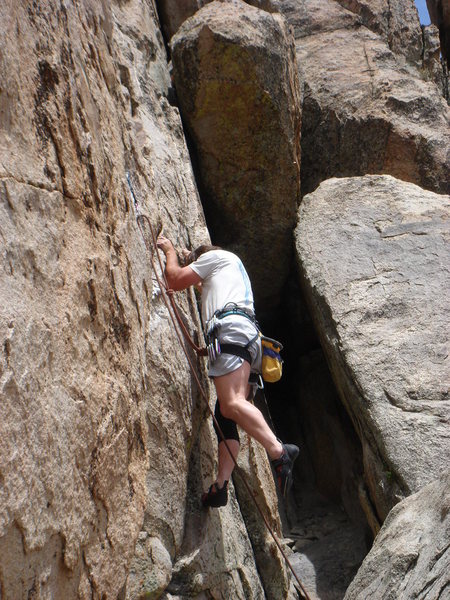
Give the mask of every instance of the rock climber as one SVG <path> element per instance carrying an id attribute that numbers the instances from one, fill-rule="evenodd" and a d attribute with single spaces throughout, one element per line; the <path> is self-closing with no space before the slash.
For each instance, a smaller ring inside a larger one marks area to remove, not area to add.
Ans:
<path id="1" fill-rule="evenodd" d="M 265 448 L 274 466 L 277 482 L 282 494 L 286 495 L 292 483 L 292 466 L 299 452 L 298 446 L 290 444 L 283 444 L 275 435 L 268 425 L 259 409 L 246 399 L 253 398 L 252 387 L 249 383 L 250 372 L 259 373 L 261 368 L 261 345 L 254 313 L 253 295 L 249 278 L 243 264 L 238 256 L 217 246 L 203 245 L 191 252 L 184 250 L 184 265 L 180 264 L 177 254 L 171 241 L 160 234 L 156 243 L 166 256 L 165 275 L 169 288 L 175 291 L 182 290 L 194 285 L 201 289 L 202 320 L 207 341 L 210 345 L 208 374 L 214 381 L 217 397 L 215 416 L 227 443 L 222 440 L 214 422 L 218 443 L 218 471 L 216 480 L 202 496 L 202 504 L 206 507 L 218 507 L 226 505 L 228 497 L 227 486 L 235 465 L 240 445 L 239 436 L 236 424 Z"/>

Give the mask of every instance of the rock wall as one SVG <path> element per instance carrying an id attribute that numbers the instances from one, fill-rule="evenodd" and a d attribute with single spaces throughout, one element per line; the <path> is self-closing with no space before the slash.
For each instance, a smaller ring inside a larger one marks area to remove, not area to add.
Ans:
<path id="1" fill-rule="evenodd" d="M 172 38 L 173 34 L 177 31 L 184 21 L 190 17 L 207 2 L 200 0 L 160 0 L 158 3 L 158 9 L 163 32 L 166 39 L 168 41 Z"/>
<path id="2" fill-rule="evenodd" d="M 157 4 L 163 32 L 168 43 L 172 37 L 186 20 L 207 4 L 214 0 L 159 0 Z M 247 4 L 260 8 L 268 12 L 279 12 L 272 5 L 271 0 L 247 0 Z M 231 1 L 230 0 L 217 0 L 223 4 Z"/>
<path id="3" fill-rule="evenodd" d="M 265 594 L 243 518 L 236 500 L 219 516 L 199 512 L 198 497 L 213 475 L 215 443 L 204 404 L 154 278 L 158 267 L 147 222 L 142 224 L 150 253 L 138 228 L 125 176 L 129 172 L 142 208 L 156 231 L 161 229 L 179 246 L 194 246 L 209 239 L 177 108 L 170 105 L 173 97 L 167 57 L 153 2 L 19 2 L 8 0 L 0 5 L 0 237 L 1 243 L 0 300 L 0 596 L 5 600 L 24 598 L 119 598 L 160 597 L 167 588 L 196 590 L 216 597 L 263 598 Z M 177 297 L 182 317 L 194 335 L 200 327 L 195 296 L 184 292 Z M 272 478 L 266 467 L 258 481 L 266 491 L 261 500 L 279 531 Z M 279 588 L 287 595 L 290 582 L 275 550 Z M 191 358 L 201 374 L 202 384 L 208 386 L 203 363 Z M 259 461 L 268 461 L 260 449 L 254 450 Z"/>
<path id="4" fill-rule="evenodd" d="M 300 77 L 304 87 L 302 139 L 302 194 L 313 191 L 321 181 L 334 176 L 362 175 L 366 173 L 386 173 L 440 193 L 447 193 L 450 187 L 449 172 L 449 123 L 448 108 L 443 97 L 443 89 L 439 90 L 434 81 L 427 81 L 426 72 L 405 61 L 404 55 L 393 54 L 385 35 L 402 41 L 404 33 L 399 34 L 400 22 L 390 19 L 390 15 L 408 12 L 405 6 L 413 3 L 402 0 L 382 4 L 399 8 L 374 14 L 369 23 L 362 10 L 363 2 L 351 3 L 352 11 L 344 7 L 350 3 L 331 0 L 282 1 L 277 3 L 273 0 L 274 5 L 285 15 L 294 30 Z M 407 20 L 407 37 L 412 35 L 413 22 Z M 387 28 L 388 17 L 391 28 L 387 34 L 376 32 Z M 416 17 L 416 39 L 420 34 L 420 28 Z"/>
<path id="5" fill-rule="evenodd" d="M 360 23 L 381 37 L 388 45 L 394 54 L 405 56 L 409 62 L 420 65 L 422 57 L 422 37 L 417 10 L 414 3 L 396 0 L 392 1 L 386 0 L 338 0 L 339 5 L 360 17 Z"/>

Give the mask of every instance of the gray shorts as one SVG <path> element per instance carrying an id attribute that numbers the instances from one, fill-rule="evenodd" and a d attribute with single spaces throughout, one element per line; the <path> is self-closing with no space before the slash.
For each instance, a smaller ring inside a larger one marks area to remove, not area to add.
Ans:
<path id="1" fill-rule="evenodd" d="M 219 344 L 225 343 L 236 344 L 244 346 L 257 335 L 258 330 L 254 324 L 246 317 L 239 315 L 230 315 L 220 320 L 221 325 L 218 331 Z M 208 376 L 215 377 L 227 374 L 232 372 L 239 368 L 244 362 L 243 358 L 229 354 L 220 354 L 208 368 Z M 248 347 L 252 359 L 251 368 L 251 372 L 260 373 L 262 354 L 260 338 L 258 336 Z"/>

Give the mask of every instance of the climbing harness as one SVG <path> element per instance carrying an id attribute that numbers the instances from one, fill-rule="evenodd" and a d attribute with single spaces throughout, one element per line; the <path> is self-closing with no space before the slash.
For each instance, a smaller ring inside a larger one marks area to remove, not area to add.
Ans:
<path id="1" fill-rule="evenodd" d="M 276 340 L 263 335 L 260 331 L 259 325 L 253 312 L 234 303 L 228 303 L 225 307 L 215 312 L 212 318 L 208 321 L 205 334 L 207 341 L 207 346 L 209 361 L 213 362 L 220 353 L 231 354 L 242 358 L 251 364 L 252 361 L 249 349 L 250 345 L 259 337 L 261 341 L 262 351 L 262 361 L 259 387 L 262 389 L 264 386 L 263 381 L 273 383 L 279 381 L 282 375 L 283 360 L 280 354 L 283 347 L 281 343 Z M 222 319 L 231 315 L 239 315 L 247 318 L 254 324 L 258 332 L 246 345 L 219 343 L 218 335 Z"/>
<path id="2" fill-rule="evenodd" d="M 137 223 L 147 250 L 150 256 L 151 265 L 156 277 L 159 288 L 173 325 L 176 335 L 185 355 L 195 381 L 222 440 L 233 461 L 235 468 L 254 503 L 265 525 L 294 577 L 305 600 L 311 600 L 269 523 L 257 500 L 255 492 L 250 486 L 245 475 L 237 463 L 213 412 L 209 404 L 208 397 L 190 357 L 177 326 L 178 324 L 186 340 L 199 356 L 204 356 L 208 354 L 207 349 L 198 347 L 192 339 L 179 314 L 173 296 L 173 290 L 169 289 L 165 276 L 161 258 L 157 250 L 157 237 L 153 226 L 147 215 L 143 214 L 134 192 L 128 171 L 126 177 L 132 200 Z M 147 223 L 150 231 L 154 252 L 149 246 L 143 228 L 143 222 Z M 156 253 L 163 280 L 159 277 L 153 256 Z"/>
<path id="3" fill-rule="evenodd" d="M 252 357 L 249 348 L 254 341 L 260 336 L 259 327 L 253 312 L 234 303 L 227 303 L 223 308 L 216 311 L 207 323 L 205 331 L 205 336 L 207 344 L 209 363 L 213 363 L 219 354 L 230 354 L 239 357 L 252 364 Z M 257 330 L 257 334 L 246 344 L 219 343 L 219 331 L 222 325 L 221 320 L 229 315 L 237 315 L 242 316 L 248 319 L 253 323 Z M 259 375 L 258 387 L 262 390 L 263 384 Z"/>

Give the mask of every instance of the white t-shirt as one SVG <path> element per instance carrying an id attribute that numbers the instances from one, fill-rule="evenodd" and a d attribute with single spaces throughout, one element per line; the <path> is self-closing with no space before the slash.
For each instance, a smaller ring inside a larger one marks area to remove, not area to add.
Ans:
<path id="1" fill-rule="evenodd" d="M 201 255 L 196 261 L 189 265 L 202 279 L 202 316 L 204 327 L 215 311 L 222 309 L 227 303 L 234 303 L 240 307 L 253 311 L 254 307 L 253 295 L 249 278 L 241 260 L 233 253 L 223 250 L 211 250 Z"/>

